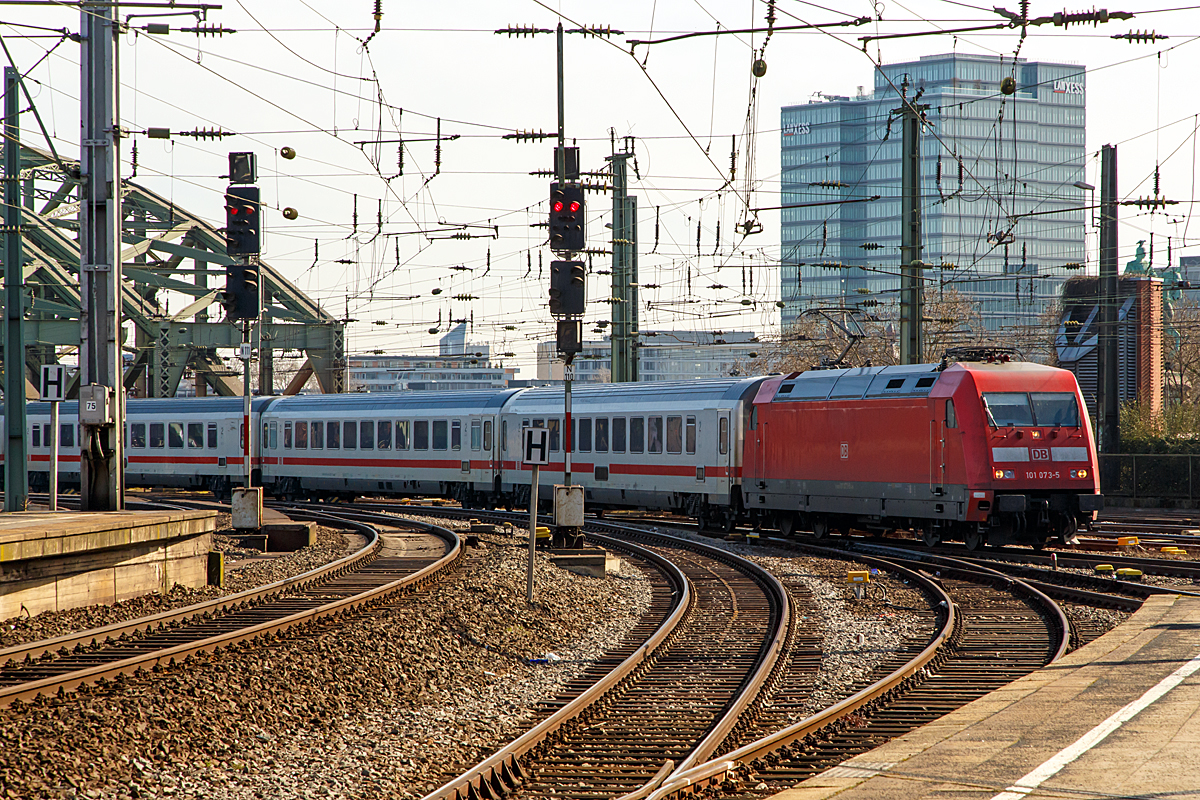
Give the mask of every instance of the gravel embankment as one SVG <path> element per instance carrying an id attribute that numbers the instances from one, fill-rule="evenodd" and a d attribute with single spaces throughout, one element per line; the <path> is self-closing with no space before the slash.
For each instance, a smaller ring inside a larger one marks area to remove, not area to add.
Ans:
<path id="1" fill-rule="evenodd" d="M 526 550 L 519 539 L 485 536 L 460 569 L 432 591 L 338 622 L 328 622 L 266 644 L 255 644 L 100 687 L 0 710 L 0 797 L 215 798 L 418 797 L 524 731 L 538 701 L 551 696 L 589 663 L 620 641 L 649 605 L 649 580 L 624 560 L 619 574 L 600 579 L 577 576 L 552 566 L 540 553 L 536 565 L 536 606 L 525 604 Z M 526 662 L 552 652 L 562 660 L 545 667 Z"/>
<path id="2" fill-rule="evenodd" d="M 116 623 L 157 614 L 243 591 L 300 574 L 350 554 L 354 549 L 342 531 L 318 526 L 317 544 L 292 553 L 281 554 L 268 558 L 249 560 L 227 569 L 224 587 L 189 588 L 176 584 L 168 593 L 139 596 L 113 605 L 96 605 L 30 616 L 20 616 L 0 621 L 0 649 L 35 641 L 102 627 Z M 218 532 L 214 537 L 214 549 L 226 553 L 226 563 L 261 555 L 259 551 L 236 547 L 236 538 Z M 227 513 L 218 518 L 218 530 L 228 530 L 230 519 Z"/>

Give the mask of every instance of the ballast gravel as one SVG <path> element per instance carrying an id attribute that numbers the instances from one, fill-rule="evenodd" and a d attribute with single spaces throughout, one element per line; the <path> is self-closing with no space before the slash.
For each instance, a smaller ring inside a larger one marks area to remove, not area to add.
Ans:
<path id="1" fill-rule="evenodd" d="M 523 732 L 541 700 L 551 698 L 588 664 L 619 643 L 648 608 L 651 595 L 649 578 L 622 558 L 619 571 L 604 578 L 582 577 L 554 567 L 541 552 L 535 561 L 536 603 L 532 608 L 525 602 L 526 548 L 521 538 L 483 535 L 463 565 L 431 591 L 341 620 L 324 622 L 274 640 L 239 646 L 235 652 L 194 658 L 182 665 L 0 710 L 0 798 L 246 798 L 419 797 Z"/>
<path id="2" fill-rule="evenodd" d="M 874 572 L 862 599 L 857 599 L 847 581 L 847 571 L 869 569 L 858 562 L 811 556 L 774 547 L 721 540 L 678 530 L 664 530 L 660 532 L 717 546 L 755 562 L 769 571 L 790 588 L 796 584 L 806 590 L 807 597 L 794 595 L 803 616 L 797 623 L 809 633 L 814 626 L 822 633 L 822 660 L 810 697 L 790 721 L 796 722 L 853 694 L 864 686 L 872 672 L 883 662 L 918 640 L 923 645 L 933 633 L 928 601 L 921 591 L 910 586 L 902 577 L 886 572 Z"/>

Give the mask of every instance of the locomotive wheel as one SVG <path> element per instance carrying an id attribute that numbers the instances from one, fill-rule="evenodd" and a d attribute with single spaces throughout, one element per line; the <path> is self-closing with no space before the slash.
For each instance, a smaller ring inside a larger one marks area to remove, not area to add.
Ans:
<path id="1" fill-rule="evenodd" d="M 929 547 L 937 547 L 941 542 L 941 535 L 931 526 L 927 526 L 922 529 L 921 536 L 923 543 Z"/>
<path id="2" fill-rule="evenodd" d="M 965 543 L 968 550 L 975 551 L 981 548 L 984 543 L 984 534 L 976 529 L 968 531 L 965 536 Z"/>
<path id="3" fill-rule="evenodd" d="M 736 526 L 736 519 L 731 512 L 720 516 L 718 522 L 717 528 L 720 532 L 727 533 L 733 532 Z"/>
<path id="4" fill-rule="evenodd" d="M 790 514 L 784 514 L 779 517 L 778 524 L 779 531 L 783 537 L 789 538 L 793 536 L 796 528 L 796 520 L 794 515 Z"/>
<path id="5" fill-rule="evenodd" d="M 828 520 L 823 516 L 818 516 L 813 518 L 812 527 L 814 536 L 818 539 L 824 539 L 829 536 L 830 530 Z"/>

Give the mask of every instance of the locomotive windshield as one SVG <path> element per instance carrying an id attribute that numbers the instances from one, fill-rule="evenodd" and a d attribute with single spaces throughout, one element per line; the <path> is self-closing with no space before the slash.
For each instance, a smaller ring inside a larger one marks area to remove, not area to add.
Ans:
<path id="1" fill-rule="evenodd" d="M 1058 427 L 1078 427 L 1080 418 L 1075 395 L 1068 392 L 1048 392 L 1044 393 L 983 393 L 983 402 L 990 424 L 996 427 L 1028 427 L 1033 426 Z"/>
<path id="2" fill-rule="evenodd" d="M 1077 402 L 1074 394 L 1067 392 L 1054 392 L 1052 393 L 1032 393 L 1031 397 L 1037 424 L 1043 426 L 1068 427 L 1080 427 L 1080 419 Z"/>

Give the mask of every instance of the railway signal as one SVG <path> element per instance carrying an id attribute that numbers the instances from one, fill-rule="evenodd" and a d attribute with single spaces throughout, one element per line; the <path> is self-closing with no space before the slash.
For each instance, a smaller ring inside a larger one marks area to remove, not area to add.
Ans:
<path id="1" fill-rule="evenodd" d="M 261 247 L 260 187 L 247 185 L 232 185 L 226 189 L 226 251 L 229 256 L 250 255 L 259 255 Z"/>
<path id="2" fill-rule="evenodd" d="M 581 186 L 577 184 L 555 182 L 551 184 L 549 225 L 551 250 L 557 251 L 580 251 L 586 248 L 585 211 L 584 193 Z"/>
<path id="3" fill-rule="evenodd" d="M 261 307 L 260 279 L 259 264 L 237 263 L 226 266 L 226 288 L 224 302 L 230 320 L 257 320 Z"/>
<path id="4" fill-rule="evenodd" d="M 551 281 L 549 295 L 549 306 L 551 314 L 556 317 L 581 315 L 585 313 L 586 303 L 586 271 L 583 261 L 552 261 L 551 266 Z"/>

